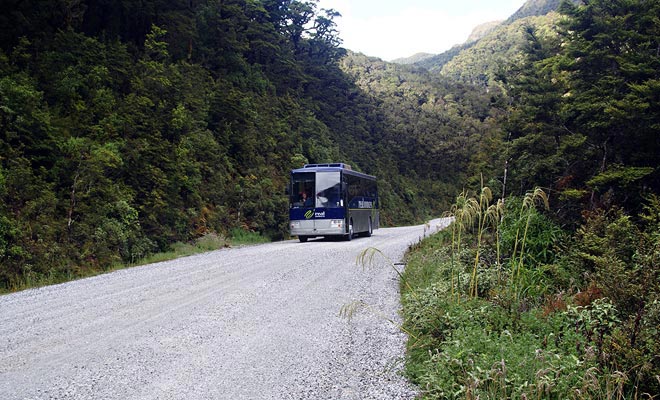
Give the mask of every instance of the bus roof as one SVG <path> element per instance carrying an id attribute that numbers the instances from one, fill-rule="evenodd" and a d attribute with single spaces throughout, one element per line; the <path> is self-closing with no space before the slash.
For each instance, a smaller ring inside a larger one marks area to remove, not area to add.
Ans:
<path id="1" fill-rule="evenodd" d="M 355 171 L 353 171 L 350 165 L 342 163 L 327 163 L 323 164 L 306 164 L 301 168 L 292 170 L 291 173 L 318 172 L 334 172 L 341 171 L 347 174 L 360 177 L 369 179 L 376 180 L 376 177 L 370 175 Z"/>

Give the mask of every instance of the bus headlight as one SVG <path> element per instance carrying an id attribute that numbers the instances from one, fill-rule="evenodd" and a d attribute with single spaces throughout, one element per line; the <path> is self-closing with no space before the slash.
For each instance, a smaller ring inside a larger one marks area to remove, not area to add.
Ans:
<path id="1" fill-rule="evenodd" d="M 341 228 L 343 225 L 344 220 L 331 220 L 330 222 L 330 226 L 333 228 Z"/>
<path id="2" fill-rule="evenodd" d="M 291 221 L 290 226 L 291 229 L 296 229 L 300 228 L 300 221 Z"/>

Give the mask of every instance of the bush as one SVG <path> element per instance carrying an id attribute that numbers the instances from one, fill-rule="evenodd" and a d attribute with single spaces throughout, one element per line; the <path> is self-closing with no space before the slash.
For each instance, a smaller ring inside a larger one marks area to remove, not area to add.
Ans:
<path id="1" fill-rule="evenodd" d="M 425 389 L 425 398 L 491 398 L 562 398 L 574 388 L 581 387 L 585 371 L 596 363 L 578 358 L 576 352 L 578 336 L 571 328 L 571 322 L 565 313 L 554 313 L 545 319 L 536 310 L 523 313 L 513 312 L 488 301 L 477 299 L 459 303 L 448 299 L 432 287 L 419 293 L 419 300 L 407 303 L 406 328 L 417 338 L 411 338 L 408 345 L 409 359 L 407 372 L 412 379 Z"/>
<path id="2" fill-rule="evenodd" d="M 506 211 L 500 225 L 501 247 L 503 251 L 503 257 L 508 258 L 512 257 L 517 241 L 519 247 L 527 225 L 527 234 L 524 247 L 525 253 L 525 263 L 529 262 L 534 265 L 551 264 L 556 261 L 557 255 L 556 247 L 565 234 L 559 226 L 536 208 L 522 209 L 522 199 L 518 198 L 507 199 Z"/>
<path id="3" fill-rule="evenodd" d="M 269 242 L 269 239 L 256 232 L 251 231 L 240 228 L 233 228 L 230 233 L 231 243 L 235 245 L 253 244 L 257 244 Z"/>
<path id="4" fill-rule="evenodd" d="M 587 345 L 593 345 L 599 350 L 600 364 L 605 368 L 623 373 L 627 378 L 626 387 L 639 393 L 660 393 L 660 360 L 657 356 L 660 352 L 658 304 L 660 300 L 660 267 L 657 261 L 660 255 L 660 244 L 657 217 L 660 213 L 660 207 L 655 197 L 651 199 L 640 219 L 643 223 L 638 223 L 618 209 L 585 213 L 585 222 L 578 230 L 575 237 L 575 245 L 569 256 L 569 264 L 584 277 L 583 285 L 599 295 L 588 306 L 597 307 L 604 301 L 611 303 L 615 311 L 616 323 L 606 332 L 594 336 L 588 329 L 583 332 Z"/>
<path id="5" fill-rule="evenodd" d="M 508 201 L 503 218 L 475 233 L 471 225 L 450 227 L 446 232 L 428 238 L 409 252 L 402 287 L 402 300 L 404 307 L 404 330 L 409 333 L 407 374 L 422 387 L 426 398 L 572 398 L 589 399 L 612 398 L 651 398 L 660 391 L 660 268 L 660 200 L 653 195 L 641 215 L 635 219 L 618 210 L 587 212 L 582 226 L 570 237 L 534 207 L 522 207 L 527 199 Z M 479 282 L 479 291 L 474 290 L 473 282 Z"/>

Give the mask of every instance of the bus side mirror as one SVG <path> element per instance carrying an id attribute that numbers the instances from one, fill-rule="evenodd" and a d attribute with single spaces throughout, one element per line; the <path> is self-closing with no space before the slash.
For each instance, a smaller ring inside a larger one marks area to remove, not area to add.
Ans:
<path id="1" fill-rule="evenodd" d="M 290 194 L 290 190 L 289 186 L 286 186 L 284 189 L 284 194 L 288 196 Z"/>

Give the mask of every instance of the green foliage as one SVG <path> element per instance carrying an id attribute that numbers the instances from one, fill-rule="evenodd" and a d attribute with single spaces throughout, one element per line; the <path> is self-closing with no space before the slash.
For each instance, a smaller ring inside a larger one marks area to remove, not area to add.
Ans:
<path id="1" fill-rule="evenodd" d="M 120 261 L 133 264 L 154 251 L 154 243 L 144 236 L 138 221 L 138 212 L 125 201 L 121 200 L 114 204 L 107 204 L 101 212 L 102 217 L 93 233 L 90 251 L 103 265 L 111 265 Z"/>
<path id="2" fill-rule="evenodd" d="M 557 10 L 560 6 L 561 0 L 528 0 L 510 17 L 507 20 L 508 23 L 524 18 L 531 16 L 541 16 Z M 579 0 L 568 0 L 575 3 Z"/>
<path id="3" fill-rule="evenodd" d="M 442 67 L 441 74 L 467 83 L 493 88 L 500 88 L 499 77 L 506 76 L 523 64 L 525 58 L 526 32 L 530 27 L 535 30 L 540 40 L 551 40 L 557 36 L 555 26 L 560 17 L 555 13 L 544 13 L 539 16 L 531 16 L 520 19 L 508 24 L 503 24 L 499 26 L 483 38 L 455 56 Z"/>
<path id="4" fill-rule="evenodd" d="M 579 219 L 578 209 L 586 203 L 591 207 L 619 204 L 637 213 L 645 192 L 658 192 L 657 163 L 657 114 L 648 112 L 650 104 L 657 104 L 657 82 L 660 63 L 658 52 L 658 19 L 649 16 L 658 14 L 657 2 L 611 0 L 613 1 L 580 3 L 564 2 L 560 9 L 563 15 L 557 22 L 558 40 L 544 40 L 538 28 L 527 31 L 526 61 L 511 75 L 503 75 L 503 82 L 513 101 L 506 125 L 511 134 L 509 142 L 505 144 L 507 158 L 512 161 L 511 174 L 515 187 L 534 183 L 565 192 L 563 211 L 568 219 Z"/>
<path id="5" fill-rule="evenodd" d="M 19 23 L 3 26 L 0 56 L 0 288 L 24 287 L 27 282 L 52 282 L 107 269 L 118 263 L 133 264 L 155 252 L 169 250 L 173 243 L 189 243 L 202 236 L 223 235 L 240 226 L 268 238 L 282 238 L 286 231 L 286 198 L 281 194 L 294 156 L 313 161 L 352 161 L 340 152 L 318 111 L 334 100 L 310 96 L 305 85 L 318 80 L 317 89 L 325 87 L 328 75 L 350 86 L 335 64 L 342 53 L 334 21 L 338 14 L 332 10 L 317 11 L 315 2 L 252 2 L 232 1 L 145 3 L 138 7 L 128 1 L 114 6 L 86 1 L 55 5 L 32 1 L 7 4 L 7 13 Z"/>
<path id="6" fill-rule="evenodd" d="M 492 204 L 492 193 L 489 187 L 483 186 L 478 196 L 471 197 L 464 191 L 456 198 L 456 202 L 446 215 L 454 219 L 451 225 L 450 269 L 451 295 L 459 300 L 466 294 L 472 299 L 503 286 L 508 295 L 513 294 L 517 302 L 524 291 L 528 293 L 524 297 L 533 297 L 543 294 L 543 289 L 532 292 L 531 288 L 543 286 L 543 279 L 536 279 L 543 275 L 524 267 L 529 260 L 550 262 L 552 255 L 552 247 L 562 238 L 561 229 L 538 212 L 536 208 L 540 204 L 548 208 L 548 198 L 540 188 L 528 193 L 522 200 L 510 199 L 505 206 L 503 198 Z M 469 275 L 469 289 L 467 294 L 463 292 L 465 281 L 462 277 L 465 273 L 466 263 L 464 252 L 471 243 L 475 245 L 469 249 L 473 253 Z M 463 237 L 471 239 L 464 244 Z"/>
<path id="7" fill-rule="evenodd" d="M 508 198 L 507 203 L 507 211 L 503 216 L 499 229 L 500 233 L 501 247 L 510 250 L 516 248 L 516 240 L 521 241 L 526 229 L 527 233 L 523 250 L 524 258 L 533 264 L 550 264 L 554 262 L 557 252 L 553 245 L 562 239 L 563 232 L 560 227 L 535 207 L 525 207 L 523 199 L 519 198 Z M 504 251 L 503 258 L 514 258 L 516 254 Z"/>
<path id="8" fill-rule="evenodd" d="M 425 363 L 427 367 L 425 374 L 420 377 L 420 383 L 431 389 L 426 393 L 426 398 L 517 398 L 521 397 L 550 398 L 563 398 L 582 383 L 584 372 L 590 365 L 577 359 L 574 353 L 575 335 L 561 333 L 569 327 L 566 319 L 559 315 L 547 319 L 539 318 L 531 314 L 524 314 L 520 322 L 520 328 L 507 323 L 508 315 L 499 308 L 484 302 L 477 301 L 446 308 L 445 321 L 454 328 L 448 329 L 449 338 L 443 341 L 442 352 L 434 352 Z"/>
<path id="9" fill-rule="evenodd" d="M 253 232 L 240 228 L 233 228 L 230 233 L 230 240 L 233 245 L 258 244 L 267 242 L 269 239 L 255 232 Z"/>
<path id="10" fill-rule="evenodd" d="M 411 289 L 402 287 L 405 320 L 404 329 L 411 332 L 408 347 L 409 360 L 407 366 L 408 375 L 424 389 L 424 398 L 515 398 L 522 397 L 562 398 L 583 383 L 585 372 L 595 362 L 580 359 L 576 350 L 580 337 L 572 328 L 572 322 L 565 313 L 553 313 L 543 317 L 536 309 L 521 309 L 522 301 L 512 307 L 504 306 L 500 293 L 491 298 L 457 301 L 448 282 L 452 262 L 447 250 L 443 250 L 443 246 L 448 246 L 451 239 L 449 233 L 441 233 L 426 240 L 408 256 L 404 278 L 410 283 Z"/>
<path id="11" fill-rule="evenodd" d="M 617 186 L 627 190 L 630 186 L 630 184 L 643 178 L 651 174 L 654 170 L 654 168 L 648 167 L 626 167 L 616 164 L 609 166 L 609 169 L 595 176 L 586 182 L 589 187 L 602 190 L 604 187 Z"/>
<path id="12" fill-rule="evenodd" d="M 640 390 L 651 392 L 658 390 L 658 384 L 649 378 L 660 370 L 660 362 L 642 354 L 656 354 L 660 345 L 654 336 L 657 329 L 657 314 L 656 310 L 660 288 L 660 269 L 657 264 L 658 248 L 658 225 L 652 221 L 657 220 L 659 208 L 656 197 L 651 197 L 642 216 L 643 224 L 636 223 L 619 209 L 606 212 L 601 211 L 588 214 L 585 223 L 577 232 L 577 243 L 568 264 L 582 273 L 593 292 L 611 302 L 615 318 L 619 321 L 611 330 L 595 338 L 585 334 L 588 341 L 595 342 L 601 353 L 601 362 L 612 363 L 639 382 Z M 613 359 L 602 360 L 615 354 Z"/>
<path id="13" fill-rule="evenodd" d="M 405 322 L 403 327 L 409 334 L 407 373 L 424 388 L 425 398 L 516 398 L 521 397 L 566 398 L 580 392 L 579 398 L 648 397 L 657 392 L 660 369 L 658 331 L 658 297 L 660 293 L 660 269 L 657 264 L 660 214 L 660 203 L 656 196 L 650 196 L 639 219 L 630 218 L 619 209 L 586 213 L 584 224 L 569 238 L 537 208 L 548 200 L 536 190 L 521 199 L 507 199 L 506 206 L 492 230 L 470 232 L 470 227 L 481 229 L 478 197 L 459 196 L 454 208 L 455 222 L 448 230 L 424 241 L 409 254 L 401 288 Z M 479 258 L 476 280 L 474 258 L 480 254 Z M 478 282 L 477 298 L 473 282 Z M 473 210 L 465 215 L 458 210 Z M 462 231 L 460 250 L 458 239 Z"/>
<path id="14" fill-rule="evenodd" d="M 459 71 L 475 82 L 491 83 L 484 78 L 497 76 L 503 88 L 503 97 L 493 99 L 505 109 L 504 135 L 492 135 L 478 147 L 492 152 L 472 158 L 477 171 L 504 169 L 502 195 L 506 197 L 505 210 L 498 222 L 483 232 L 484 209 L 480 197 L 462 193 L 452 211 L 457 218 L 452 230 L 443 237 L 446 249 L 419 247 L 419 268 L 412 255 L 406 271 L 417 285 L 411 290 L 402 287 L 407 328 L 411 333 L 409 373 L 428 390 L 429 398 L 495 398 L 510 397 L 565 398 L 578 395 L 582 398 L 652 398 L 658 391 L 659 368 L 657 330 L 658 264 L 658 218 L 657 139 L 657 113 L 648 113 L 650 104 L 657 104 L 658 39 L 658 2 L 611 0 L 603 2 L 563 2 L 556 26 L 544 33 L 545 25 L 522 25 L 524 57 L 506 66 L 509 70 L 480 75 L 471 60 Z M 529 185 L 539 185 L 559 194 L 552 215 L 532 206 L 536 191 L 517 200 L 508 194 L 522 195 Z M 474 314 L 474 303 L 497 321 L 506 321 L 505 329 L 499 332 L 494 321 Z M 539 355 L 552 354 L 550 364 L 536 364 Z M 515 340 L 502 349 L 504 330 Z M 574 231 L 568 239 L 557 221 Z M 539 334 L 526 341 L 524 336 L 542 326 Z M 471 210 L 467 219 L 456 211 Z M 478 322 L 461 319 L 463 312 Z M 552 340 L 554 348 L 545 353 Z M 515 371 L 511 365 L 526 367 Z"/>
<path id="15" fill-rule="evenodd" d="M 459 190 L 469 173 L 479 172 L 470 169 L 470 158 L 477 155 L 481 138 L 496 135 L 499 131 L 487 121 L 492 111 L 489 98 L 473 87 L 455 83 L 416 67 L 391 64 L 359 54 L 350 54 L 341 61 L 342 69 L 353 79 L 364 94 L 352 89 L 349 93 L 360 102 L 355 107 L 365 110 L 364 116 L 357 118 L 346 112 L 346 107 L 341 107 L 331 117 L 333 132 L 359 131 L 359 135 L 342 135 L 337 138 L 342 148 L 348 148 L 368 160 L 373 158 L 382 178 L 381 187 L 392 187 L 392 191 L 398 198 L 387 196 L 389 192 L 384 191 L 383 202 L 384 214 L 396 215 L 404 210 L 410 211 L 411 215 L 392 222 L 397 223 L 412 219 L 421 220 L 432 215 L 438 215 L 448 207 L 453 193 Z M 367 146 L 357 138 L 365 138 L 367 143 L 375 143 Z"/>

